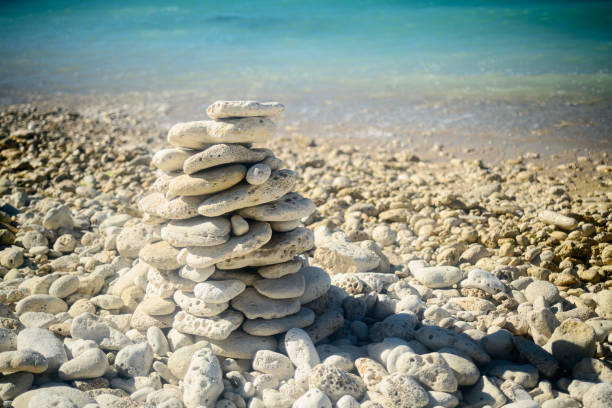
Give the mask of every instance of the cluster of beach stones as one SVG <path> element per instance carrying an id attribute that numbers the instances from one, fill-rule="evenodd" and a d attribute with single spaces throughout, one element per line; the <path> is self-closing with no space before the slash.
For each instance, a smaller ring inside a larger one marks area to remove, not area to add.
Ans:
<path id="1" fill-rule="evenodd" d="M 283 163 L 268 150 L 251 148 L 251 143 L 266 141 L 273 134 L 276 124 L 268 117 L 280 114 L 284 108 L 279 103 L 233 102 L 216 102 L 206 111 L 213 120 L 177 124 L 169 130 L 168 140 L 173 147 L 161 150 L 154 155 L 152 163 L 162 171 L 155 185 L 157 191 L 143 198 L 140 203 L 146 222 L 160 225 L 162 240 L 145 246 L 139 253 L 141 267 L 147 269 L 145 296 L 134 312 L 131 326 L 145 330 L 152 325 L 162 328 L 172 327 L 178 333 L 197 336 L 210 342 L 214 353 L 220 356 L 245 359 L 252 358 L 258 350 L 276 350 L 276 336 L 292 328 L 301 328 L 311 325 L 315 318 L 314 311 L 302 306 L 324 294 L 330 286 L 330 279 L 322 269 L 304 265 L 305 259 L 298 256 L 314 247 L 313 232 L 301 226 L 301 219 L 310 215 L 316 209 L 311 200 L 291 191 L 296 182 L 297 174 L 281 167 Z"/>

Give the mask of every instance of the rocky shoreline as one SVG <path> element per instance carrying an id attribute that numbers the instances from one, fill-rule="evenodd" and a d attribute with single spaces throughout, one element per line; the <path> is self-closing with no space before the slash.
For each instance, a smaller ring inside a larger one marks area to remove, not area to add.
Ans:
<path id="1" fill-rule="evenodd" d="M 260 361 L 220 358 L 224 389 L 216 407 L 410 406 L 427 407 L 597 407 L 609 405 L 612 397 L 612 189 L 610 161 L 606 154 L 552 159 L 528 152 L 510 160 L 489 162 L 486 157 L 464 158 L 437 145 L 418 153 L 405 143 L 310 138 L 293 133 L 254 146 L 271 149 L 299 177 L 295 189 L 315 202 L 318 211 L 301 221 L 314 232 L 315 247 L 304 260 L 329 272 L 332 284 L 327 294 L 308 304 L 317 317 L 311 327 L 277 338 L 282 368 L 269 369 Z M 38 109 L 31 104 L 3 108 L 0 112 L 0 288 L 2 306 L 0 337 L 0 395 L 6 407 L 62 407 L 183 406 L 181 380 L 198 345 L 195 337 L 133 328 L 133 315 L 142 297 L 137 284 L 118 292 L 111 291 L 119 277 L 132 270 L 141 248 L 162 238 L 150 227 L 144 227 L 137 202 L 152 189 L 156 176 L 151 157 L 165 139 L 165 132 L 134 116 L 106 114 L 87 116 L 60 109 Z M 93 339 L 91 331 L 105 332 Z"/>

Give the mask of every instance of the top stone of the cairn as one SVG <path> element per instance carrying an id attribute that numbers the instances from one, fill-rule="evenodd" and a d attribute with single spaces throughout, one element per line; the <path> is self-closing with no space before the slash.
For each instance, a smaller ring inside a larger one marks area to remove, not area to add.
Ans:
<path id="1" fill-rule="evenodd" d="M 213 119 L 217 119 L 243 117 L 261 117 L 276 116 L 284 112 L 284 105 L 277 102 L 267 102 L 263 103 L 255 101 L 217 101 L 209 106 L 207 110 L 208 116 Z"/>

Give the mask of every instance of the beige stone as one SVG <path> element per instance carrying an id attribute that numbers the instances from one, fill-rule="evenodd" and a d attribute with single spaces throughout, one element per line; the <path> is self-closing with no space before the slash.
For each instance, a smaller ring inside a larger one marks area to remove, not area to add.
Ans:
<path id="1" fill-rule="evenodd" d="M 168 172 L 172 172 L 181 170 L 185 161 L 196 152 L 192 150 L 176 148 L 170 148 L 166 149 L 163 149 L 157 152 L 153 155 L 152 162 L 153 165 L 161 170 Z"/>
<path id="2" fill-rule="evenodd" d="M 210 281 L 199 283 L 194 287 L 194 296 L 202 300 L 207 303 L 224 303 L 229 301 L 237 296 L 245 290 L 245 284 L 239 280 L 223 280 L 219 281 Z"/>
<path id="3" fill-rule="evenodd" d="M 302 226 L 302 222 L 299 220 L 295 220 L 291 221 L 286 221 L 270 222 L 271 227 L 273 231 L 278 232 L 288 232 L 293 230 L 301 226 Z"/>
<path id="4" fill-rule="evenodd" d="M 254 319 L 261 318 L 268 319 L 279 318 L 297 313 L 300 308 L 300 302 L 296 299 L 271 299 L 262 295 L 252 288 L 248 288 L 239 295 L 234 298 L 231 302 L 231 306 L 235 309 L 241 311 L 249 319 Z"/>
<path id="5" fill-rule="evenodd" d="M 217 264 L 218 269 L 236 269 L 248 266 L 260 266 L 277 264 L 291 260 L 295 256 L 311 249 L 314 245 L 314 240 L 312 231 L 306 228 L 298 228 L 294 230 L 286 233 L 276 233 L 268 243 L 258 249 L 241 256 L 237 256 Z"/>
<path id="6" fill-rule="evenodd" d="M 220 245 L 228 241 L 231 228 L 230 222 L 227 218 L 221 217 L 216 217 L 210 218 L 198 216 L 193 218 L 182 220 L 175 220 L 170 222 L 161 229 L 161 238 L 176 247 L 199 246 L 213 246 Z"/>
<path id="7" fill-rule="evenodd" d="M 210 317 L 219 315 L 229 307 L 229 302 L 215 303 L 208 303 L 188 292 L 176 291 L 173 296 L 173 298 L 176 303 L 181 309 L 190 314 L 199 317 Z"/>
<path id="8" fill-rule="evenodd" d="M 291 221 L 298 220 L 311 214 L 317 209 L 314 204 L 310 199 L 302 197 L 299 193 L 289 192 L 279 199 L 279 200 L 255 206 L 242 209 L 237 212 L 243 217 L 263 221 L 273 221 L 277 222 L 284 221 Z"/>
<path id="9" fill-rule="evenodd" d="M 262 318 L 247 320 L 243 323 L 242 328 L 246 333 L 257 336 L 270 336 L 286 332 L 287 331 L 292 328 L 303 328 L 309 326 L 315 321 L 315 313 L 310 309 L 302 307 L 297 313 L 280 318 L 268 319 L 264 319 Z"/>
<path id="10" fill-rule="evenodd" d="M 240 330 L 235 330 L 227 339 L 221 340 L 210 340 L 211 347 L 216 355 L 224 357 L 239 359 L 252 359 L 256 352 L 260 350 L 268 350 L 275 351 L 277 347 L 277 343 L 274 337 L 270 336 L 252 336 Z"/>
<path id="11" fill-rule="evenodd" d="M 274 299 L 283 299 L 300 297 L 303 295 L 305 288 L 305 280 L 303 275 L 299 272 L 294 274 L 290 274 L 279 278 L 271 279 L 262 279 L 255 282 L 253 286 L 261 295 Z"/>
<path id="12" fill-rule="evenodd" d="M 279 278 L 286 275 L 293 274 L 298 272 L 302 266 L 302 262 L 298 257 L 293 259 L 282 263 L 259 267 L 256 272 L 263 277 L 268 279 L 272 279 Z"/>
<path id="13" fill-rule="evenodd" d="M 265 142 L 272 136 L 275 130 L 275 123 L 269 119 L 261 117 L 251 117 L 247 118 L 225 119 L 214 121 L 196 121 L 176 124 L 169 131 L 167 141 L 174 146 L 186 148 L 199 149 L 203 149 L 214 143 L 244 143 Z"/>
<path id="14" fill-rule="evenodd" d="M 225 260 L 241 256 L 258 249 L 268 242 L 269 242 L 272 236 L 272 232 L 268 223 L 253 222 L 248 233 L 244 235 L 231 238 L 226 242 L 220 245 L 209 247 L 190 247 L 182 251 L 180 258 L 179 256 L 180 261 L 193 268 L 204 268 L 221 262 Z"/>
<path id="15" fill-rule="evenodd" d="M 183 311 L 178 312 L 175 317 L 173 327 L 180 332 L 187 334 L 191 334 L 217 340 L 221 340 L 225 339 L 242 324 L 244 317 L 241 313 L 233 310 L 227 310 L 216 316 L 208 317 L 199 317 L 193 316 Z"/>
<path id="16" fill-rule="evenodd" d="M 294 187 L 297 177 L 293 171 L 284 169 L 273 172 L 269 179 L 264 183 L 260 185 L 251 185 L 242 183 L 222 192 L 214 194 L 205 199 L 198 207 L 198 211 L 201 215 L 212 217 L 221 215 L 232 211 L 265 203 L 276 200 L 288 192 Z"/>
<path id="17" fill-rule="evenodd" d="M 175 303 L 169 300 L 160 298 L 160 297 L 149 296 L 144 298 L 140 304 L 142 311 L 151 316 L 161 316 L 170 314 L 174 312 L 176 307 Z"/>
<path id="18" fill-rule="evenodd" d="M 237 163 L 255 163 L 263 160 L 268 156 L 268 152 L 261 149 L 250 149 L 244 146 L 237 144 L 216 144 L 188 158 L 183 164 L 183 171 L 187 174 L 192 174 L 202 170 L 226 164 Z"/>
<path id="19" fill-rule="evenodd" d="M 244 179 L 247 170 L 245 166 L 240 164 L 236 164 L 217 168 L 204 170 L 196 173 L 180 175 L 169 181 L 168 193 L 172 196 L 194 196 L 211 194 L 225 190 L 235 185 Z"/>
<path id="20" fill-rule="evenodd" d="M 160 241 L 156 243 L 146 245 L 139 253 L 139 258 L 145 262 L 156 268 L 170 270 L 177 269 L 181 266 L 177 261 L 178 250 L 165 241 Z"/>
<path id="21" fill-rule="evenodd" d="M 238 101 L 217 101 L 207 108 L 207 113 L 210 118 L 217 119 L 239 117 L 258 117 L 277 116 L 284 112 L 284 105 L 277 102 Z"/>

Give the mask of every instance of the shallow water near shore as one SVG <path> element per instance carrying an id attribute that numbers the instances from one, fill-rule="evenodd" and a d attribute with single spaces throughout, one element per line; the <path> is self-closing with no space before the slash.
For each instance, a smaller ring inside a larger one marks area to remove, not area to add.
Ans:
<path id="1" fill-rule="evenodd" d="M 54 2 L 2 3 L 0 12 L 0 104 L 46 99 L 81 108 L 99 106 L 168 113 L 157 118 L 162 126 L 174 120 L 193 120 L 203 116 L 203 107 L 217 99 L 280 100 L 288 106 L 285 125 L 289 131 L 381 139 L 388 137 L 427 139 L 449 146 L 495 146 L 554 153 L 568 149 L 611 150 L 612 110 L 612 4 L 605 2 L 559 2 L 459 1 L 361 1 L 357 2 L 287 1 L 182 2 L 178 5 L 155 1 L 125 3 L 112 1 L 97 4 L 64 1 Z"/>

